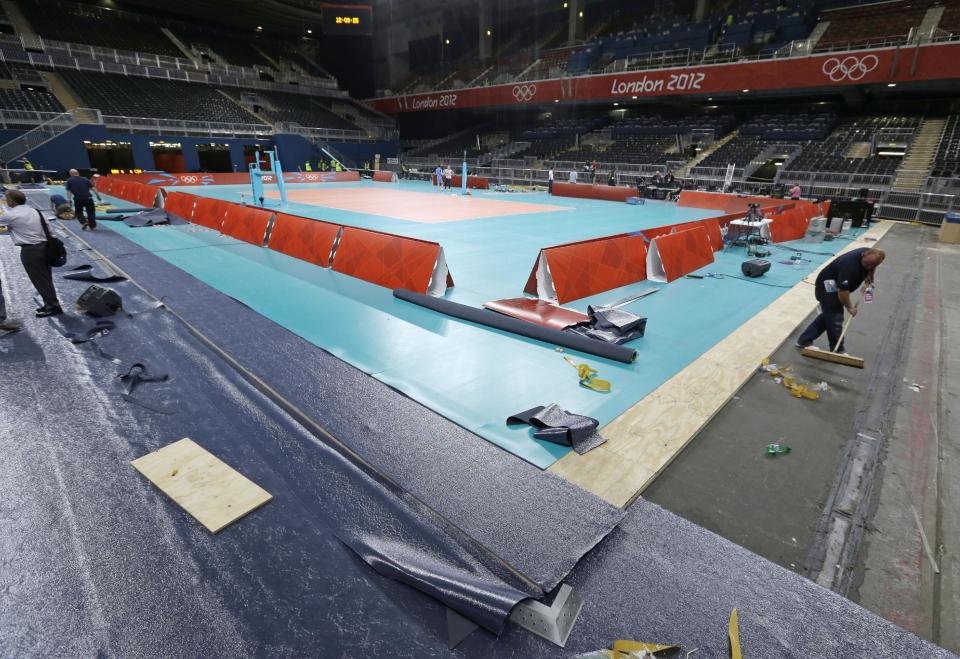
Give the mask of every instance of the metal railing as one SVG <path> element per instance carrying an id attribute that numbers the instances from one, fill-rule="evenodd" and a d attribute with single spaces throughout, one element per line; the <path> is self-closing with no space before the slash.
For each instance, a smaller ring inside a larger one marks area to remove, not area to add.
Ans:
<path id="1" fill-rule="evenodd" d="M 91 123 L 98 124 L 102 122 L 99 111 L 94 109 L 78 108 L 54 115 L 27 132 L 0 146 L 0 157 L 6 162 L 10 162 L 26 154 L 45 143 L 59 136 L 78 125 Z"/>
<path id="2" fill-rule="evenodd" d="M 190 136 L 219 136 L 270 137 L 274 132 L 271 126 L 260 124 L 230 123 L 180 120 L 121 116 L 113 115 L 103 115 L 103 125 L 112 130 L 132 133 L 151 134 L 180 134 Z"/>
<path id="3" fill-rule="evenodd" d="M 322 141 L 331 140 L 351 142 L 367 141 L 371 138 L 362 131 L 323 128 L 315 127 L 305 127 L 295 123 L 289 122 L 279 123 L 274 125 L 275 132 L 299 135 L 311 141 Z"/>

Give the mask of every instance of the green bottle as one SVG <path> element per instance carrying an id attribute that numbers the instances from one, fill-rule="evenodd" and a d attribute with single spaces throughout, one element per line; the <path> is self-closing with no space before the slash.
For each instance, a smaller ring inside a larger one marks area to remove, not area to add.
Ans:
<path id="1" fill-rule="evenodd" d="M 784 444 L 772 443 L 767 446 L 767 453 L 770 455 L 775 456 L 789 453 L 791 451 L 791 447 Z"/>

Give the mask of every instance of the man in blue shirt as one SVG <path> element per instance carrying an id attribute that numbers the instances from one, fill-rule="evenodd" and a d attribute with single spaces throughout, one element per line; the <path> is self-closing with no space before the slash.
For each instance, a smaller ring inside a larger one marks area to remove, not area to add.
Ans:
<path id="1" fill-rule="evenodd" d="M 836 258 L 824 267 L 818 275 L 815 286 L 815 296 L 820 304 L 821 312 L 800 336 L 796 344 L 799 349 L 808 347 L 826 331 L 829 343 L 828 350 L 840 353 L 845 353 L 844 344 L 837 344 L 842 333 L 844 314 L 844 308 L 852 316 L 857 315 L 857 308 L 851 299 L 851 293 L 855 291 L 865 282 L 869 285 L 873 283 L 875 270 L 885 260 L 885 254 L 882 250 L 869 248 L 859 248 L 846 253 Z"/>
<path id="2" fill-rule="evenodd" d="M 74 205 L 76 218 L 80 221 L 82 229 L 96 229 L 96 210 L 93 198 L 94 193 L 100 198 L 94 185 L 89 179 L 80 176 L 78 170 L 72 168 L 69 172 L 70 176 L 65 185 L 68 197 L 72 197 Z M 83 216 L 86 211 L 86 222 Z"/>
<path id="3" fill-rule="evenodd" d="M 438 190 L 442 192 L 444 188 L 443 175 L 443 171 L 440 165 L 435 168 L 434 174 L 437 182 Z"/>

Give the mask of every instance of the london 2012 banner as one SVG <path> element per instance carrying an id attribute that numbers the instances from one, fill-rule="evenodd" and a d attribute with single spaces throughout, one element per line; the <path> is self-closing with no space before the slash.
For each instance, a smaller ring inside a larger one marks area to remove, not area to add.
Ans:
<path id="1" fill-rule="evenodd" d="M 492 86 L 386 97 L 368 100 L 369 104 L 382 112 L 393 114 L 397 113 L 497 106 L 510 106 L 556 102 L 610 100 L 615 101 L 651 97 L 686 95 L 715 95 L 784 90 L 815 90 L 850 86 L 960 79 L 960 43 L 946 43 L 821 54 L 744 62 L 625 72 L 520 82 Z"/>

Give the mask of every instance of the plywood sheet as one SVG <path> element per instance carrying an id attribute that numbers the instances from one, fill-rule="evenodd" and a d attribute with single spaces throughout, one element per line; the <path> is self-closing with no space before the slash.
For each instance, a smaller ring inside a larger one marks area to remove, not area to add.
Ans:
<path id="1" fill-rule="evenodd" d="M 188 438 L 184 438 L 130 463 L 143 475 L 214 534 L 271 500 L 270 494 Z"/>
<path id="2" fill-rule="evenodd" d="M 775 351 L 816 307 L 812 286 L 820 269 L 819 268 L 646 397 L 603 428 L 600 433 L 609 441 L 601 447 L 583 455 L 571 452 L 552 465 L 550 470 L 616 505 L 626 506 L 655 479 L 747 381 L 757 370 L 761 361 Z M 891 223 L 879 222 L 837 254 L 872 244 L 887 232 Z"/>

